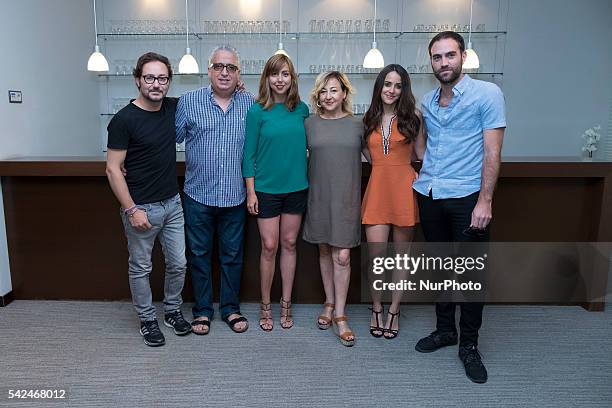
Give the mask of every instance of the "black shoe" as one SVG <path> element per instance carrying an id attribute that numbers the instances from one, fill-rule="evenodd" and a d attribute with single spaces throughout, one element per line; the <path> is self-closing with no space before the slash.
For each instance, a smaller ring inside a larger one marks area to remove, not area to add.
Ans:
<path id="1" fill-rule="evenodd" d="M 422 353 L 427 353 L 435 351 L 440 348 L 448 346 L 454 345 L 458 344 L 457 333 L 453 332 L 441 332 L 437 330 L 426 337 L 423 338 L 418 341 L 415 347 L 415 350 Z"/>
<path id="2" fill-rule="evenodd" d="M 165 343 L 165 339 L 159 327 L 157 320 L 153 320 L 149 321 L 142 321 L 141 324 L 140 333 L 143 337 L 145 344 L 152 347 L 163 346 Z"/>
<path id="3" fill-rule="evenodd" d="M 189 334 L 192 331 L 191 324 L 186 321 L 183 316 L 181 311 L 177 309 L 176 311 L 170 312 L 165 314 L 164 321 L 164 325 L 168 327 L 173 329 L 175 334 L 180 336 Z"/>
<path id="4" fill-rule="evenodd" d="M 369 308 L 375 316 L 376 322 L 376 326 L 370 326 L 370 330 L 369 328 L 370 333 L 373 337 L 378 338 L 382 337 L 384 333 L 384 329 L 381 320 L 381 314 L 384 313 L 384 306 L 383 304 L 380 311 L 378 311 L 374 310 L 373 305 Z"/>
<path id="5" fill-rule="evenodd" d="M 458 354 L 464 365 L 467 377 L 472 381 L 479 384 L 486 383 L 488 376 L 487 370 L 482 362 L 481 356 L 475 344 L 464 346 L 460 346 Z"/>
<path id="6" fill-rule="evenodd" d="M 389 328 L 387 329 L 383 329 L 383 334 L 386 339 L 393 339 L 397 337 L 399 333 L 399 329 L 390 329 L 392 328 L 395 317 L 400 315 L 400 310 L 398 309 L 397 313 L 392 313 L 389 308 L 388 314 L 392 316 L 391 317 L 389 324 Z M 399 326 L 399 322 L 398 323 L 398 328 Z M 398 319 L 399 320 L 399 316 Z"/>

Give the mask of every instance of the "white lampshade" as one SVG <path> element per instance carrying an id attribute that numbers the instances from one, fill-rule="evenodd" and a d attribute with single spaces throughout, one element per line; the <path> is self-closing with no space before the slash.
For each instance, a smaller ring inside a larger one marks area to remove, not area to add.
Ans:
<path id="1" fill-rule="evenodd" d="M 472 47 L 472 45 L 470 41 L 466 50 L 466 58 L 464 62 L 463 67 L 465 69 L 476 69 L 480 67 L 479 61 L 479 57 L 478 56 Z"/>
<path id="2" fill-rule="evenodd" d="M 199 67 L 197 62 L 191 53 L 191 49 L 186 47 L 186 52 L 179 62 L 179 66 L 178 70 L 180 74 L 195 74 L 199 73 Z"/>
<path id="3" fill-rule="evenodd" d="M 98 45 L 96 45 L 94 51 L 91 55 L 88 60 L 87 67 L 88 71 L 105 72 L 109 71 L 109 66 L 107 61 L 103 54 L 101 53 Z"/>
<path id="4" fill-rule="evenodd" d="M 276 55 L 281 54 L 287 56 L 285 57 L 289 57 L 288 53 L 284 50 L 282 41 L 278 44 L 278 48 L 277 51 L 273 54 Z"/>
<path id="5" fill-rule="evenodd" d="M 384 58 L 381 52 L 377 48 L 376 42 L 372 42 L 372 48 L 368 52 L 365 57 L 363 63 L 363 68 L 380 68 L 384 67 Z"/>

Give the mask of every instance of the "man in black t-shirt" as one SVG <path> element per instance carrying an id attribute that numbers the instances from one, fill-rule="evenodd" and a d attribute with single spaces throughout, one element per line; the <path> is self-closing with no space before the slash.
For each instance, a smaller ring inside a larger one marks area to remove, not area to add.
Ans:
<path id="1" fill-rule="evenodd" d="M 149 275 L 152 269 L 151 253 L 155 240 L 159 236 L 166 262 L 164 297 L 164 324 L 172 328 L 177 336 L 191 333 L 191 326 L 183 317 L 180 309 L 186 268 L 184 228 L 184 220 L 176 173 L 175 118 L 177 99 L 166 97 L 172 77 L 172 70 L 167 57 L 154 53 L 146 53 L 139 58 L 133 73 L 139 96 L 116 114 L 108 125 L 108 149 L 106 173 L 111 187 L 121 206 L 121 214 L 128 243 L 129 259 L 128 275 L 133 302 L 141 322 L 140 332 L 148 346 L 160 346 L 165 344 L 165 339 L 158 325 L 149 282 Z M 127 172 L 125 176 L 122 171 L 123 166 Z"/>

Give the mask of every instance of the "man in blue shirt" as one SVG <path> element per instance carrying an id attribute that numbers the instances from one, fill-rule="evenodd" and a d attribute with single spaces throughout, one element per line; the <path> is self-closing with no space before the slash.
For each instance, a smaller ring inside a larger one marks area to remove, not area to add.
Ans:
<path id="1" fill-rule="evenodd" d="M 499 173 L 502 142 L 506 125 L 504 97 L 499 87 L 492 83 L 475 80 L 462 72 L 462 65 L 466 57 L 464 39 L 456 32 L 442 32 L 435 36 L 429 44 L 429 52 L 433 71 L 441 86 L 425 95 L 422 102 L 422 109 L 427 131 L 426 147 L 421 171 L 413 186 L 417 193 L 421 223 L 426 240 L 432 242 L 486 242 L 489 238 L 488 225 L 492 217 L 492 202 L 494 189 Z M 467 377 L 477 383 L 486 383 L 488 375 L 477 348 L 478 332 L 482 322 L 483 303 L 467 303 L 461 303 L 459 358 L 463 361 Z M 455 302 L 436 303 L 437 330 L 417 342 L 415 349 L 420 352 L 432 352 L 442 347 L 457 344 L 458 339 L 455 321 Z"/>
<path id="2" fill-rule="evenodd" d="M 251 94 L 237 90 L 240 74 L 238 52 L 231 46 L 219 46 L 214 49 L 209 59 L 208 74 L 210 86 L 185 93 L 179 100 L 176 116 L 177 144 L 185 141 L 186 167 L 184 191 L 184 205 L 188 252 L 187 257 L 191 273 L 195 300 L 192 327 L 195 334 L 208 334 L 213 313 L 213 303 L 211 273 L 211 256 L 215 231 L 219 240 L 220 276 L 220 295 L 219 310 L 222 318 L 233 331 L 240 333 L 248 329 L 248 321 L 240 314 L 239 299 L 240 282 L 243 265 L 243 242 L 245 219 L 245 202 L 246 193 L 241 168 L 245 131 L 246 113 L 255 100 Z"/>

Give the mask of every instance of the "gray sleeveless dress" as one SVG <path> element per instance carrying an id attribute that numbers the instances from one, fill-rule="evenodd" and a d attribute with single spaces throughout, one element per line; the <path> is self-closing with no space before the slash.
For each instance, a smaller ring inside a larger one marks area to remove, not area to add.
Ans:
<path id="1" fill-rule="evenodd" d="M 360 245 L 361 231 L 360 207 L 361 203 L 361 153 L 363 134 L 363 125 L 360 119 L 349 116 L 339 119 L 322 119 L 318 115 L 307 118 L 305 122 L 309 154 L 308 173 L 309 184 L 308 199 L 303 235 L 305 241 L 316 244 L 327 244 L 342 248 L 351 248 Z"/>

